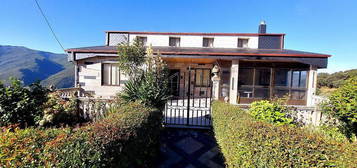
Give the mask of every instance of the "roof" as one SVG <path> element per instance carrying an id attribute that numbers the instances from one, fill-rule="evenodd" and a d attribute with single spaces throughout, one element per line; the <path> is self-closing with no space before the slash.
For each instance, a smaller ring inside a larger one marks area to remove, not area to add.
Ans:
<path id="1" fill-rule="evenodd" d="M 283 36 L 286 34 L 278 33 L 209 33 L 195 32 L 197 33 L 191 32 L 152 32 L 134 31 L 106 31 L 106 33 L 123 33 L 134 34 L 138 34 L 157 35 L 191 35 L 210 36 Z"/>
<path id="2" fill-rule="evenodd" d="M 182 47 L 171 47 L 163 46 L 161 47 L 157 46 L 153 46 L 154 53 L 158 51 L 163 55 L 194 55 L 217 56 L 266 56 L 289 57 L 306 57 L 321 58 L 325 58 L 330 57 L 330 55 L 317 53 L 285 49 L 251 49 L 229 48 L 216 48 Z M 90 53 L 117 53 L 117 46 L 94 46 L 92 47 L 87 47 L 67 49 L 66 52 Z"/>

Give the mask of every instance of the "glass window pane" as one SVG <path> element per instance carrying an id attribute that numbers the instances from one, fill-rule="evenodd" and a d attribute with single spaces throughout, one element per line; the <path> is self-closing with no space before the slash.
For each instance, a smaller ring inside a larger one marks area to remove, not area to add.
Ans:
<path id="1" fill-rule="evenodd" d="M 238 83 L 239 86 L 244 85 L 253 85 L 253 69 L 251 68 L 241 68 L 240 70 L 239 68 Z"/>
<path id="2" fill-rule="evenodd" d="M 265 99 L 270 98 L 270 89 L 268 88 L 255 88 L 254 91 L 254 98 L 261 98 Z"/>
<path id="3" fill-rule="evenodd" d="M 112 77 L 111 75 L 112 79 L 112 85 L 119 85 L 119 80 L 120 78 L 119 73 L 119 69 L 117 65 L 113 65 L 112 63 Z"/>
<path id="4" fill-rule="evenodd" d="M 300 77 L 300 71 L 293 71 L 292 74 L 292 87 L 299 87 Z"/>
<path id="5" fill-rule="evenodd" d="M 270 78 L 271 74 L 270 69 L 256 69 L 255 80 L 255 85 L 264 86 L 270 86 Z"/>
<path id="6" fill-rule="evenodd" d="M 275 83 L 274 81 L 275 86 L 284 86 L 289 87 L 291 74 L 289 70 L 290 69 L 276 69 L 275 74 Z"/>
<path id="7" fill-rule="evenodd" d="M 291 93 L 291 98 L 294 99 L 298 100 L 302 100 L 306 99 L 306 91 L 302 90 L 292 90 Z"/>
<path id="8" fill-rule="evenodd" d="M 102 80 L 104 85 L 108 85 L 112 84 L 110 82 L 110 64 L 103 64 L 103 71 L 102 75 L 103 73 L 103 78 Z"/>
<path id="9" fill-rule="evenodd" d="M 245 98 L 251 98 L 253 97 L 252 93 L 253 95 L 253 89 L 250 87 L 240 87 L 238 91 L 239 92 L 239 96 Z"/>
<path id="10" fill-rule="evenodd" d="M 307 71 L 301 71 L 300 76 L 300 83 L 299 87 L 302 88 L 306 88 L 307 76 Z"/>

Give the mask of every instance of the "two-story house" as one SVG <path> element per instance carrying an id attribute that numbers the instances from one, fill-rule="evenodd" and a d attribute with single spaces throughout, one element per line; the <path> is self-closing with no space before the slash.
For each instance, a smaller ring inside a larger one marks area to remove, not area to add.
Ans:
<path id="1" fill-rule="evenodd" d="M 312 99 L 316 90 L 317 69 L 326 68 L 329 55 L 288 49 L 284 48 L 284 34 L 278 34 L 266 33 L 266 25 L 263 21 L 259 26 L 259 33 L 192 33 L 158 32 L 114 31 L 106 31 L 105 36 L 105 45 L 70 49 L 66 50 L 69 58 L 75 65 L 75 84 L 82 87 L 86 92 L 91 93 L 97 97 L 110 97 L 121 91 L 128 77 L 120 71 L 117 65 L 117 45 L 124 42 L 131 43 L 136 39 L 140 40 L 145 46 L 151 45 L 154 52 L 159 51 L 171 70 L 170 84 L 173 95 L 177 96 L 190 94 L 195 97 L 204 97 L 212 94 L 211 75 L 212 68 L 215 66 L 220 68 L 219 76 L 220 80 L 215 94 L 217 99 L 229 99 L 229 103 L 248 104 L 256 100 L 287 96 L 291 105 L 312 105 Z"/>

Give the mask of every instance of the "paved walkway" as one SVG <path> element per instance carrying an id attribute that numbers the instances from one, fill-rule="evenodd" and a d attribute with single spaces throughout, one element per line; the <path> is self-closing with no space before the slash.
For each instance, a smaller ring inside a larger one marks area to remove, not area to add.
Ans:
<path id="1" fill-rule="evenodd" d="M 179 129 L 170 128 L 165 128 L 161 135 L 161 152 L 158 163 L 158 167 L 163 168 L 217 168 L 224 167 L 224 161 L 218 148 L 215 139 L 210 131 L 206 130 Z"/>

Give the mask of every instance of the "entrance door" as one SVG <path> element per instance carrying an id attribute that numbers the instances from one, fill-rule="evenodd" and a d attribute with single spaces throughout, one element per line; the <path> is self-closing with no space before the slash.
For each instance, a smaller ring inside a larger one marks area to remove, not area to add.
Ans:
<path id="1" fill-rule="evenodd" d="M 210 69 L 193 69 L 189 67 L 187 70 L 181 70 L 181 72 L 177 70 L 172 70 L 170 77 L 170 85 L 172 96 L 172 98 L 166 103 L 163 115 L 164 115 L 163 124 L 166 126 L 172 126 L 185 127 L 189 126 L 202 127 L 211 127 L 211 112 L 212 92 L 211 73 Z"/>

